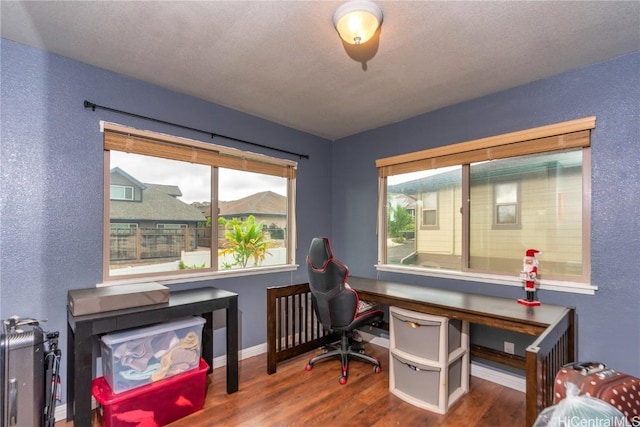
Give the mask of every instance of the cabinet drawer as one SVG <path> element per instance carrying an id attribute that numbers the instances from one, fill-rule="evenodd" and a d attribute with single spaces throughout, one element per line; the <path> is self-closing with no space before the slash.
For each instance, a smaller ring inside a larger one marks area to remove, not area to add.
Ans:
<path id="1" fill-rule="evenodd" d="M 391 352 L 390 357 L 390 392 L 406 402 L 420 408 L 441 414 L 446 413 L 449 407 L 468 391 L 468 353 L 463 353 L 449 364 L 444 366 L 434 366 L 421 363 Z"/>
<path id="2" fill-rule="evenodd" d="M 440 361 L 440 346 L 445 343 L 441 336 L 448 320 L 445 318 L 413 312 L 395 307 L 390 307 L 390 341 L 391 348 L 400 350 L 407 353 L 420 356 L 422 358 L 436 361 Z"/>

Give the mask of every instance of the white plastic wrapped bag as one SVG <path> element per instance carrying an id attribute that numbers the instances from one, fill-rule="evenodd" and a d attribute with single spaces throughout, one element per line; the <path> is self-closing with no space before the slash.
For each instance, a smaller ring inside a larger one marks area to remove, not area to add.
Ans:
<path id="1" fill-rule="evenodd" d="M 579 395 L 579 389 L 574 383 L 566 383 L 566 398 L 561 401 L 557 404 L 543 410 L 539 415 L 533 427 L 561 427 L 586 426 L 630 427 L 631 425 L 623 413 L 613 406 L 602 400 L 585 395 Z"/>

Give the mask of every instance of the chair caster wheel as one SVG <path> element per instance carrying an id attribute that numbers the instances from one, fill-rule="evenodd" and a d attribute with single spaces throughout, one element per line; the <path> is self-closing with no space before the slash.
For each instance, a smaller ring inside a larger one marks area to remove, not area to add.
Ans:
<path id="1" fill-rule="evenodd" d="M 305 368 L 306 371 L 310 371 L 313 367 L 311 364 L 307 364 Z"/>
<path id="2" fill-rule="evenodd" d="M 379 374 L 381 371 L 381 367 L 379 366 L 374 366 L 373 371 L 374 369 L 374 373 Z"/>
<path id="3" fill-rule="evenodd" d="M 339 378 L 339 382 L 341 385 L 345 385 L 347 382 L 347 377 L 342 376 Z"/>

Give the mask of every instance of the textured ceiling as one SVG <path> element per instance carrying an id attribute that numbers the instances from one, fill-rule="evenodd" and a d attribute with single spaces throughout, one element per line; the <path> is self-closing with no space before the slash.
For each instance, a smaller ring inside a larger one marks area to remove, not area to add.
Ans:
<path id="1" fill-rule="evenodd" d="M 420 114 L 622 55 L 640 49 L 640 2 L 594 1 L 511 1 L 377 1 L 384 14 L 383 26 L 374 40 L 355 48 L 343 44 L 332 25 L 332 16 L 340 1 L 237 1 L 143 2 L 133 1 L 27 2 L 1 1 L 1 35 L 3 37 L 162 86 L 332 140 L 406 119 Z"/>

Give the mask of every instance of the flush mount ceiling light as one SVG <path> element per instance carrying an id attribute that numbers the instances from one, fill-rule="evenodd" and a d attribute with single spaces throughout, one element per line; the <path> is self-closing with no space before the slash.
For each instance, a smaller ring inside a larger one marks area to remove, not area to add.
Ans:
<path id="1" fill-rule="evenodd" d="M 383 16 L 382 11 L 376 4 L 371 1 L 363 0 L 353 0 L 343 4 L 335 11 L 333 19 L 334 25 L 340 36 L 345 42 L 356 45 L 367 42 L 375 33 L 382 21 Z"/>

